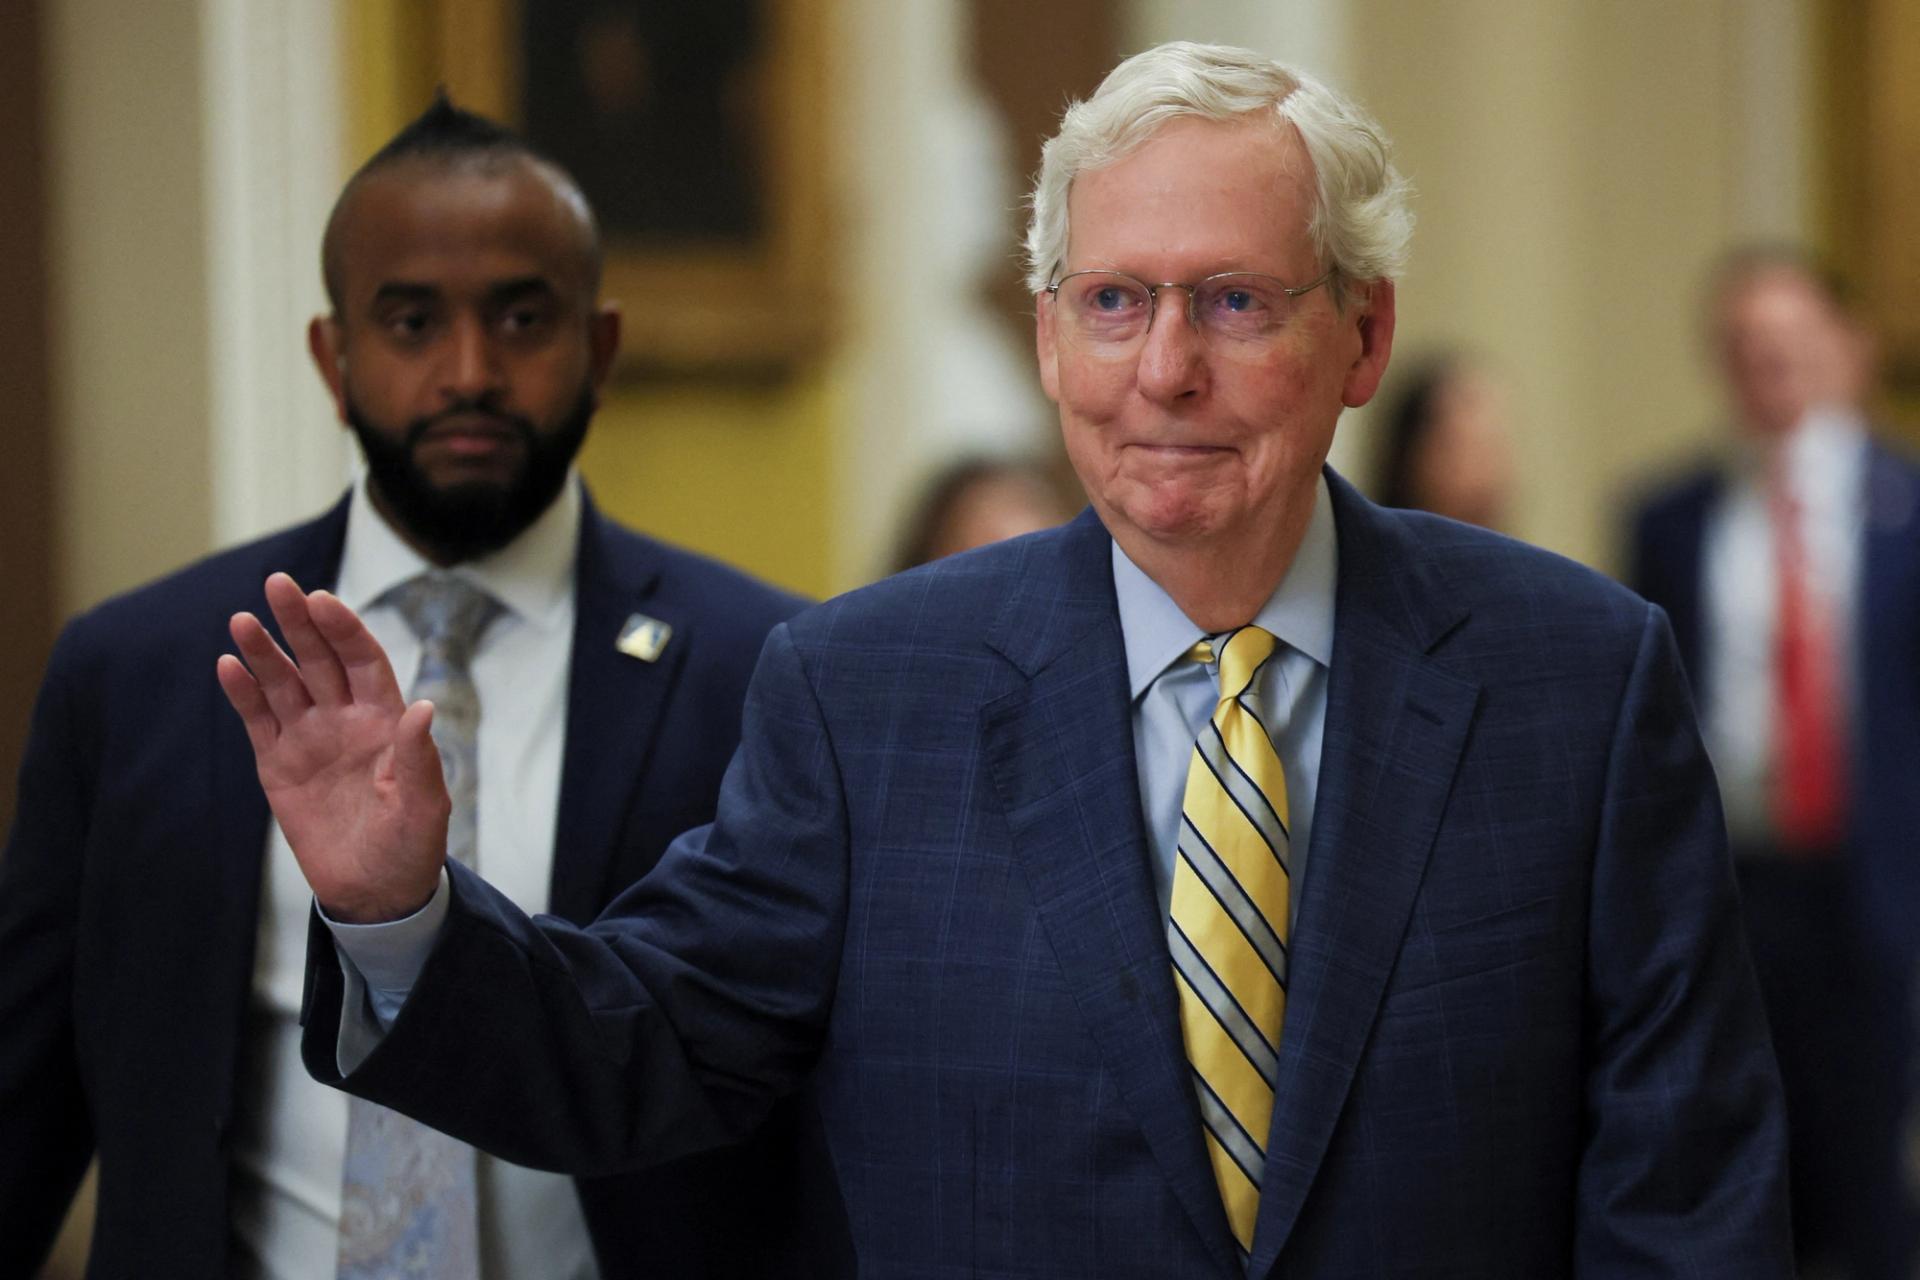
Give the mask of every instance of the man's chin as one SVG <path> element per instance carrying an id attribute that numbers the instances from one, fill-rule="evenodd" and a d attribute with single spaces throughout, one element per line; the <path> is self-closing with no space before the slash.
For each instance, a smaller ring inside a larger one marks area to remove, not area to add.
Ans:
<path id="1" fill-rule="evenodd" d="M 444 529 L 456 529 L 469 536 L 489 537 L 513 517 L 514 491 L 509 485 L 476 478 L 467 478 L 455 482 L 432 485 L 426 496 L 426 504 L 432 524 Z"/>
<path id="2" fill-rule="evenodd" d="M 422 447 L 414 453 L 413 468 L 420 482 L 437 497 L 450 497 L 471 491 L 477 496 L 488 493 L 503 494 L 512 492 L 524 482 L 527 465 L 525 451 L 517 447 L 506 447 L 480 452 L 453 451 L 441 448 Z"/>
<path id="3" fill-rule="evenodd" d="M 526 446 L 516 439 L 467 436 L 447 436 L 447 438 L 423 439 L 413 447 L 413 469 L 426 483 L 439 489 L 467 484 L 492 484 L 503 487 L 515 486 L 526 473 Z"/>
<path id="4" fill-rule="evenodd" d="M 592 395 L 583 393 L 576 410 L 543 437 L 530 426 L 511 432 L 460 426 L 457 420 L 417 423 L 402 434 L 372 428 L 355 409 L 347 414 L 367 461 L 371 493 L 378 509 L 404 536 L 442 562 L 451 563 L 506 546 L 541 516 L 564 486 L 593 410 Z"/>

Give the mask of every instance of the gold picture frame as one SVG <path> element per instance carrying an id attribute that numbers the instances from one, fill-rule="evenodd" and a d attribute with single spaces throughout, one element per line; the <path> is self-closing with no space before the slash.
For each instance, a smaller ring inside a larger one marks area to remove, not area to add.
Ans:
<path id="1" fill-rule="evenodd" d="M 828 0 L 731 0 L 731 4 L 661 5 L 632 0 L 432 0 L 430 72 L 458 104 L 510 123 L 574 172 L 597 206 L 607 251 L 603 294 L 623 307 L 622 376 L 762 381 L 786 377 L 825 348 L 837 313 L 831 260 L 825 96 Z"/>

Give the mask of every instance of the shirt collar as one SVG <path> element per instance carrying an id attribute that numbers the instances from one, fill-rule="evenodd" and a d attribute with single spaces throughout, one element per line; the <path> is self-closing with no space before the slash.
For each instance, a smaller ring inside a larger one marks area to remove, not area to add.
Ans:
<path id="1" fill-rule="evenodd" d="M 1846 482 L 1856 474 L 1866 451 L 1868 436 L 1864 421 L 1857 413 L 1838 404 L 1812 409 L 1784 443 L 1782 459 L 1787 475 L 1797 488 L 1819 491 L 1836 487 L 1847 489 Z"/>
<path id="2" fill-rule="evenodd" d="M 1777 458 L 1790 475 L 1809 467 L 1824 470 L 1851 466 L 1865 453 L 1870 435 L 1865 419 L 1857 409 L 1838 403 L 1814 404 L 1774 447 L 1750 434 L 1734 433 L 1732 440 L 1733 469 L 1743 478 L 1760 484 L 1766 480 L 1769 465 Z"/>
<path id="3" fill-rule="evenodd" d="M 1330 667 L 1333 642 L 1337 552 L 1337 537 L 1324 473 L 1314 487 L 1314 506 L 1304 537 L 1286 574 L 1252 621 L 1324 667 Z M 1111 560 L 1119 614 L 1127 657 L 1131 695 L 1136 701 L 1170 664 L 1180 659 L 1205 633 L 1186 617 L 1171 597 L 1126 555 L 1117 542 L 1112 543 Z"/>
<path id="4" fill-rule="evenodd" d="M 577 475 L 571 472 L 559 495 L 523 533 L 502 549 L 456 566 L 450 571 L 486 590 L 519 620 L 544 630 L 562 625 L 573 577 L 583 505 Z M 360 613 L 377 604 L 391 589 L 434 567 L 402 538 L 373 506 L 368 491 L 368 478 L 363 468 L 355 484 L 349 511 L 337 592 L 341 600 Z"/>

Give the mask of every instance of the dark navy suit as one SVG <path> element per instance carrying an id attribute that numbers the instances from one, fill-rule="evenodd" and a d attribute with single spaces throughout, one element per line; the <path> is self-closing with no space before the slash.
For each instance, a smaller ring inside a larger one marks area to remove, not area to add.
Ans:
<path id="1" fill-rule="evenodd" d="M 1920 466 L 1877 444 L 1869 447 L 1862 501 L 1867 514 L 1854 627 L 1857 647 L 1854 657 L 1860 696 L 1851 757 L 1856 773 L 1848 846 L 1859 862 L 1862 881 L 1861 910 L 1888 962 L 1910 970 L 1920 957 L 1920 786 L 1914 785 L 1914 768 L 1920 761 Z M 1669 613 L 1686 668 L 1696 689 L 1706 687 L 1708 662 L 1702 556 L 1707 523 L 1727 484 L 1722 470 L 1703 467 L 1658 492 L 1639 509 L 1633 525 L 1629 584 Z"/>
<path id="2" fill-rule="evenodd" d="M 262 581 L 281 568 L 310 588 L 335 581 L 346 524 L 345 501 L 321 519 L 214 557 L 74 619 L 58 643 L 38 702 L 22 772 L 17 819 L 0 867 L 0 1277 L 33 1275 L 91 1155 L 102 1168 L 90 1270 L 100 1276 L 215 1278 L 227 1273 L 228 1133 L 242 1099 L 236 1093 L 269 815 L 243 729 L 213 679 L 215 656 L 231 649 L 226 621 L 237 610 L 263 611 Z M 587 505 L 583 515 L 551 911 L 582 924 L 655 862 L 674 835 L 711 817 L 721 775 L 736 743 L 747 677 L 767 632 L 801 603 L 726 567 L 620 529 Z M 747 1153 L 720 1152 L 634 1179 L 582 1183 L 583 1203 L 607 1277 L 756 1274 L 755 1241 L 715 1209 L 717 1187 L 748 1201 L 778 1240 L 794 1182 L 810 1176 L 783 1129 Z M 642 662 L 615 649 L 622 624 L 636 610 L 672 624 L 673 637 L 657 663 Z"/>
<path id="3" fill-rule="evenodd" d="M 1760 847 L 1737 859 L 1755 955 L 1778 1041 L 1794 1133 L 1794 1199 L 1805 1245 L 1847 1259 L 1857 1280 L 1911 1276 L 1920 1239 L 1920 1211 L 1907 1187 L 1903 1125 L 1911 1094 L 1913 979 L 1920 951 L 1920 787 L 1914 779 L 1920 760 L 1920 468 L 1882 447 L 1869 447 L 1860 497 L 1866 516 L 1855 604 L 1853 668 L 1858 689 L 1849 756 L 1853 772 L 1848 829 L 1840 848 L 1811 858 Z M 1729 483 L 1723 469 L 1705 466 L 1673 481 L 1641 504 L 1632 521 L 1629 583 L 1668 612 L 1694 688 L 1710 688 L 1709 594 L 1703 557 L 1707 531 Z"/>
<path id="4" fill-rule="evenodd" d="M 1089 512 L 1071 525 L 940 562 L 819 606 L 774 630 L 749 693 L 743 737 L 711 829 L 690 834 L 588 930 L 527 918 L 459 867 L 449 922 L 389 1035 L 346 1083 L 509 1156 L 599 1173 L 746 1129 L 782 1092 L 800 1088 L 819 1108 L 862 1277 L 1243 1277 L 1205 1154 L 1143 826 L 1107 533 Z M 1340 564 L 1325 744 L 1251 1275 L 1313 1278 L 1682 1276 L 1769 1279 L 1788 1275 L 1779 1089 L 1737 927 L 1719 811 L 1661 613 L 1591 573 L 1538 551 L 1431 517 L 1379 510 L 1331 477 Z M 310 958 L 308 1068 L 333 1080 L 342 982 L 322 930 Z M 452 1063 L 493 1064 L 442 1088 Z"/>

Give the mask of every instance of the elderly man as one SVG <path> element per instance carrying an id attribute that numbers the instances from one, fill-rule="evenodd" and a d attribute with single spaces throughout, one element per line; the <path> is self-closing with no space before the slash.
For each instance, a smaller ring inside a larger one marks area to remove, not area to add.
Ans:
<path id="1" fill-rule="evenodd" d="M 1719 815 L 1662 614 L 1586 571 L 1481 531 L 1370 506 L 1323 466 L 1339 413 L 1371 397 L 1388 359 L 1408 215 L 1376 126 L 1326 88 L 1246 51 L 1171 44 L 1128 60 L 1068 116 L 1046 152 L 1029 241 L 1041 373 L 1093 508 L 1068 526 L 938 562 L 818 607 L 772 633 L 717 813 L 588 929 L 528 919 L 441 852 L 445 808 L 423 703 L 404 703 L 378 649 L 341 602 L 278 577 L 269 592 L 293 656 L 244 616 L 219 674 L 257 749 L 261 776 L 328 923 L 314 932 L 309 1068 L 509 1156 L 579 1170 L 621 1169 L 747 1130 L 778 1095 L 803 1089 L 824 1129 L 862 1276 L 1786 1276 L 1779 1091 L 1737 929 Z"/>

